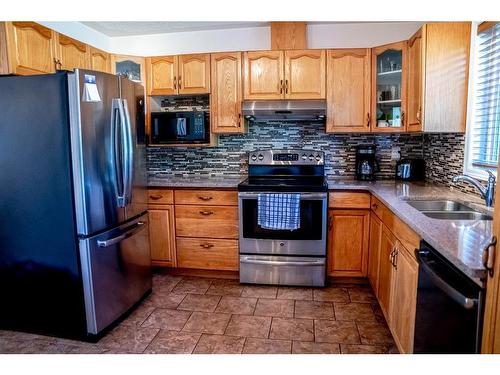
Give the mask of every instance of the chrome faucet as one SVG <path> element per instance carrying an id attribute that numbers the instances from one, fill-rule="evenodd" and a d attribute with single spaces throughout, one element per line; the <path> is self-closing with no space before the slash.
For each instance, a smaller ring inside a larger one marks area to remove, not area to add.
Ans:
<path id="1" fill-rule="evenodd" d="M 486 187 L 481 184 L 478 180 L 467 175 L 460 175 L 453 177 L 452 182 L 456 183 L 460 181 L 468 182 L 474 186 L 479 190 L 481 195 L 484 200 L 487 207 L 493 206 L 494 195 L 495 189 L 495 185 L 496 179 L 493 173 L 489 171 L 487 171 L 489 175 Z"/>

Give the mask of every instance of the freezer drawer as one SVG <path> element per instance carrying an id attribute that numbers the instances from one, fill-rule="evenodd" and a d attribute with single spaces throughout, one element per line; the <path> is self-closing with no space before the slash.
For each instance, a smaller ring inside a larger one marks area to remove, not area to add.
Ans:
<path id="1" fill-rule="evenodd" d="M 325 286 L 326 269 L 325 262 L 325 258 L 317 257 L 298 257 L 276 256 L 248 255 L 240 255 L 240 282 L 243 283 L 304 286 Z"/>
<path id="2" fill-rule="evenodd" d="M 152 287 L 148 223 L 148 218 L 146 214 L 119 227 L 94 237 L 80 241 L 80 253 L 82 268 L 87 326 L 88 334 L 97 334 L 117 319 L 143 297 Z"/>

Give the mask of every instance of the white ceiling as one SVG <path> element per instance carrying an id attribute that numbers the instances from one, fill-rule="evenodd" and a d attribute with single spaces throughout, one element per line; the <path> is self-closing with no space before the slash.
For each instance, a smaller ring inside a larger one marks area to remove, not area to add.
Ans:
<path id="1" fill-rule="evenodd" d="M 228 29 L 267 26 L 269 22 L 238 22 L 234 21 L 228 22 L 221 21 L 211 22 L 184 22 L 166 21 L 142 22 L 130 21 L 128 22 L 81 22 L 85 25 L 97 31 L 110 37 L 159 34 L 170 33 L 194 31 Z"/>

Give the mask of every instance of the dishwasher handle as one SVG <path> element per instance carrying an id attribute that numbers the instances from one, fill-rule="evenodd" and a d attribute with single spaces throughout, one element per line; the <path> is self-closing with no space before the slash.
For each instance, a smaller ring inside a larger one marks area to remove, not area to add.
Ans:
<path id="1" fill-rule="evenodd" d="M 431 265 L 428 263 L 423 255 L 429 252 L 425 250 L 418 250 L 415 252 L 418 261 L 420 265 L 425 271 L 436 286 L 443 292 L 465 309 L 469 310 L 475 308 L 478 304 L 478 299 L 470 298 L 465 296 L 450 285 L 433 270 Z"/>

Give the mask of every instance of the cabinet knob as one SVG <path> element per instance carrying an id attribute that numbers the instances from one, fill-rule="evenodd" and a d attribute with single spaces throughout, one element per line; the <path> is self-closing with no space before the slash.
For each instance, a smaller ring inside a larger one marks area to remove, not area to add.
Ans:
<path id="1" fill-rule="evenodd" d="M 181 82 L 181 75 L 179 75 L 178 80 L 178 86 L 180 90 L 182 85 Z"/>
<path id="2" fill-rule="evenodd" d="M 200 244 L 200 248 L 201 247 L 205 249 L 209 249 L 215 246 L 213 245 L 215 244 L 207 243 L 203 243 L 205 244 Z"/>
<path id="3" fill-rule="evenodd" d="M 367 126 L 369 129 L 370 125 L 371 120 L 370 122 L 371 119 L 370 118 L 370 113 L 367 113 Z"/>
<path id="4" fill-rule="evenodd" d="M 177 78 L 175 75 L 173 78 L 173 85 L 175 91 L 177 88 Z"/>
<path id="5" fill-rule="evenodd" d="M 285 80 L 285 94 L 288 94 L 288 80 L 289 79 Z"/>
<path id="6" fill-rule="evenodd" d="M 378 208 L 378 204 L 374 203 L 372 205 L 372 209 L 375 210 L 379 209 Z"/>
<path id="7" fill-rule="evenodd" d="M 212 215 L 214 212 L 212 211 L 205 211 L 201 210 L 203 211 L 199 211 L 200 214 L 206 216 Z"/>
<path id="8" fill-rule="evenodd" d="M 283 92 L 283 80 L 280 80 L 280 94 L 284 93 Z"/>

